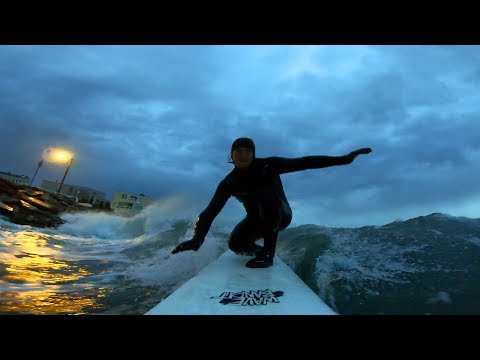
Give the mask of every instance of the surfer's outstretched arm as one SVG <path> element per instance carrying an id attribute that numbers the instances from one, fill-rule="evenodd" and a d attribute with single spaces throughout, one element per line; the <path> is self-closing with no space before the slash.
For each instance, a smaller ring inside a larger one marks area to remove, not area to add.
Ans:
<path id="1" fill-rule="evenodd" d="M 194 229 L 194 234 L 192 239 L 181 243 L 172 252 L 172 254 L 183 251 L 190 250 L 197 251 L 203 243 L 213 221 L 223 208 L 230 196 L 230 194 L 225 183 L 222 181 L 218 186 L 215 193 L 206 209 L 198 216 Z"/>
<path id="2" fill-rule="evenodd" d="M 297 158 L 269 157 L 270 163 L 276 173 L 280 174 L 311 169 L 315 169 L 333 166 L 350 164 L 359 154 L 367 154 L 371 152 L 372 148 L 361 148 L 342 156 L 328 156 L 324 155 L 314 156 L 308 156 Z"/>

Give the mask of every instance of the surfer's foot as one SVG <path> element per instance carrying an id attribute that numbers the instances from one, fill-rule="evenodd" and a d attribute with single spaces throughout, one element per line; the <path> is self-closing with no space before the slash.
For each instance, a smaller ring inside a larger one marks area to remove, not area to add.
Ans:
<path id="1" fill-rule="evenodd" d="M 246 263 L 246 267 L 253 268 L 264 268 L 269 267 L 273 265 L 273 256 L 269 254 L 265 254 L 259 253 L 256 257 L 250 260 Z"/>
<path id="2" fill-rule="evenodd" d="M 244 255 L 251 256 L 255 255 L 256 256 L 262 252 L 264 247 L 255 243 L 252 247 L 247 250 L 245 250 L 237 253 L 240 255 Z"/>

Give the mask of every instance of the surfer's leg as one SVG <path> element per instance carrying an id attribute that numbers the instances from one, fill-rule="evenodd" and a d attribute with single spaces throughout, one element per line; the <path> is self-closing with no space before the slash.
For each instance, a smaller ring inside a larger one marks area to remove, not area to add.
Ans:
<path id="1" fill-rule="evenodd" d="M 231 234 L 229 240 L 229 248 L 233 251 L 238 254 L 245 255 L 253 255 L 262 249 L 262 247 L 254 242 L 262 237 L 262 229 L 258 220 L 257 219 L 253 219 L 247 216 L 240 223 L 236 225 Z"/>
<path id="2" fill-rule="evenodd" d="M 292 211 L 288 203 L 281 199 L 281 203 L 279 211 L 279 219 L 280 219 L 278 223 L 278 231 L 284 230 L 291 223 L 292 217 Z"/>
<path id="3" fill-rule="evenodd" d="M 290 207 L 287 202 L 280 198 L 276 198 L 263 205 L 262 210 L 262 229 L 264 240 L 264 251 L 273 257 L 275 253 L 276 243 L 278 232 L 285 229 L 290 223 L 292 219 L 292 212 Z"/>
<path id="4" fill-rule="evenodd" d="M 264 240 L 264 246 L 262 251 L 258 253 L 254 259 L 249 260 L 246 264 L 247 267 L 254 268 L 264 268 L 273 265 L 273 259 L 275 255 L 276 245 L 278 236 L 278 232 L 286 228 L 290 223 L 292 219 L 292 213 L 289 205 L 282 198 L 276 198 L 269 202 L 261 205 L 262 223 L 262 233 Z"/>

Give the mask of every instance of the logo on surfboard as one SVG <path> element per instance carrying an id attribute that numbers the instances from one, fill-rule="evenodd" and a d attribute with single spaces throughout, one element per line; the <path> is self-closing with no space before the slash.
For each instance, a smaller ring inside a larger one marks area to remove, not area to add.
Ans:
<path id="1" fill-rule="evenodd" d="M 221 299 L 219 303 L 225 305 L 253 306 L 262 305 L 266 305 L 270 303 L 278 303 L 280 302 L 278 298 L 284 294 L 283 291 L 273 291 L 269 289 L 263 290 L 248 290 L 236 292 L 224 292 L 218 296 L 211 297 L 211 299 Z"/>

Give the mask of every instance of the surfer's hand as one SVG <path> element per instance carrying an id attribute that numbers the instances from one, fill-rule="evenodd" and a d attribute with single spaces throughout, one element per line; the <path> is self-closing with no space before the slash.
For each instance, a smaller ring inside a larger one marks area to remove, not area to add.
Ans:
<path id="1" fill-rule="evenodd" d="M 176 253 L 184 251 L 191 250 L 197 251 L 200 247 L 202 242 L 196 241 L 192 239 L 192 240 L 185 241 L 178 245 L 172 252 L 172 254 L 176 254 Z"/>
<path id="2" fill-rule="evenodd" d="M 363 154 L 367 154 L 371 152 L 372 150 L 372 149 L 368 147 L 369 148 L 364 148 L 358 149 L 349 153 L 347 156 L 350 164 L 358 155 Z"/>
<path id="3" fill-rule="evenodd" d="M 368 148 L 364 148 L 358 149 L 350 153 L 356 156 L 360 154 L 367 154 L 371 152 L 372 150 L 369 146 Z"/>

